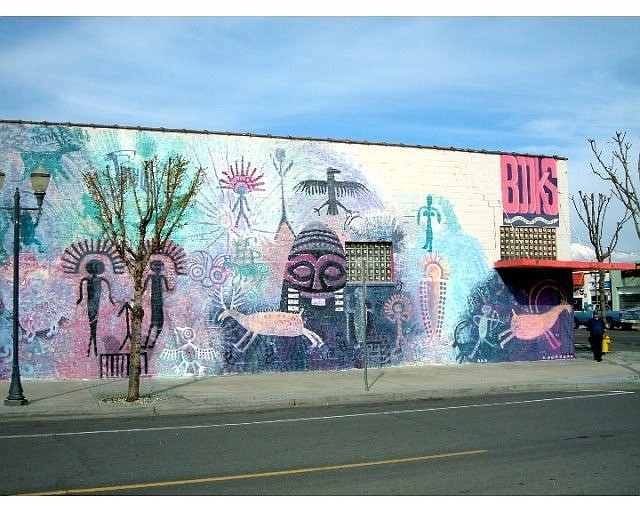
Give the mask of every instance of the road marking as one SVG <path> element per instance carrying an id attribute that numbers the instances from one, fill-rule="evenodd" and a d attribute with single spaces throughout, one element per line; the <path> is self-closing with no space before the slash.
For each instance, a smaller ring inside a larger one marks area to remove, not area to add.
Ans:
<path id="1" fill-rule="evenodd" d="M 604 397 L 621 396 L 635 393 L 636 392 L 619 390 L 595 394 L 563 396 L 559 397 L 503 402 L 495 402 L 454 406 L 411 409 L 383 411 L 337 415 L 320 416 L 304 418 L 289 418 L 248 422 L 190 425 L 118 429 L 51 433 L 29 434 L 0 435 L 0 440 L 74 436 L 130 433 L 141 432 L 146 434 L 153 431 L 170 431 L 215 428 L 225 428 L 241 426 L 257 426 L 261 425 L 303 422 L 377 416 L 410 414 L 474 408 L 482 408 L 518 405 L 523 404 Z"/>
<path id="2" fill-rule="evenodd" d="M 390 465 L 449 458 L 484 454 L 489 452 L 487 449 L 473 450 L 438 454 L 355 463 L 284 470 L 209 477 L 168 481 L 131 484 L 124 484 L 112 486 L 59 490 L 43 492 L 21 494 L 20 496 L 46 496 L 103 493 L 163 487 L 168 487 L 239 480 L 273 477 L 355 469 L 386 465 Z"/>

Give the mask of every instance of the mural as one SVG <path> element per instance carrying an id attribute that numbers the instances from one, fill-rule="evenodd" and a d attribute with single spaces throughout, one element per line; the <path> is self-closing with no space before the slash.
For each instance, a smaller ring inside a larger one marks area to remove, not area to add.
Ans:
<path id="1" fill-rule="evenodd" d="M 479 201 L 452 191 L 424 148 L 423 168 L 408 181 L 390 163 L 387 177 L 379 178 L 380 168 L 346 145 L 333 142 L 134 129 L 0 122 L 0 166 L 8 178 L 0 199 L 6 203 L 13 188 L 28 180 L 27 175 L 41 164 L 53 175 L 41 217 L 23 214 L 20 247 L 20 346 L 23 378 L 42 379 L 120 377 L 130 348 L 132 285 L 124 264 L 96 226 L 94 209 L 80 176 L 84 170 L 125 165 L 138 170 L 145 159 L 179 153 L 207 170 L 206 181 L 184 227 L 150 261 L 144 277 L 143 373 L 180 377 L 246 372 L 361 369 L 366 354 L 370 366 L 441 363 L 475 363 L 568 358 L 574 357 L 569 275 L 529 272 L 527 276 L 494 271 L 488 257 L 486 232 L 494 229 L 484 210 L 473 214 L 476 224 L 460 222 Z M 505 224 L 558 226 L 557 168 L 554 158 L 485 155 L 488 172 L 500 181 L 497 209 Z M 0 233 L 4 241 L 0 257 L 0 379 L 9 379 L 11 368 L 12 233 L 8 211 L 0 211 Z M 392 281 L 351 282 L 347 279 L 349 264 L 346 242 L 390 242 L 393 253 Z M 465 168 L 451 155 L 451 168 Z"/>
<path id="2" fill-rule="evenodd" d="M 555 272 L 554 278 L 536 281 L 520 278 L 520 288 L 510 289 L 495 274 L 484 282 L 477 285 L 469 298 L 467 310 L 455 329 L 453 346 L 457 349 L 457 361 L 462 362 L 494 362 L 503 361 L 575 358 L 575 350 L 573 345 L 572 308 L 567 302 L 567 276 Z"/>

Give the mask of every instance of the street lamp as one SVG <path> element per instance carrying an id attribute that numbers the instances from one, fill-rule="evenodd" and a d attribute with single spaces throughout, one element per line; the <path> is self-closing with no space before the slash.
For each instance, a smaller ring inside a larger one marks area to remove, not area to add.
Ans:
<path id="1" fill-rule="evenodd" d="M 38 224 L 43 202 L 50 179 L 50 176 L 41 165 L 30 176 L 32 186 L 37 203 L 37 208 L 27 207 L 20 207 L 20 191 L 16 186 L 14 197 L 14 203 L 12 207 L 0 207 L 0 209 L 11 210 L 14 227 L 13 253 L 13 336 L 12 373 L 9 394 L 5 400 L 4 405 L 28 405 L 28 400 L 24 397 L 20 375 L 18 347 L 19 331 L 19 261 L 20 239 L 20 219 L 22 211 L 38 211 L 38 216 L 34 225 Z M 0 171 L 0 189 L 4 186 L 5 174 Z"/>

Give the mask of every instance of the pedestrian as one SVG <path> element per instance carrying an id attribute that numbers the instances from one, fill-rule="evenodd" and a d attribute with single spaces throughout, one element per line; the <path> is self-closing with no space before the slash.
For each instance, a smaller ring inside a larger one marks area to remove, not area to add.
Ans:
<path id="1" fill-rule="evenodd" d="M 606 326 L 604 320 L 600 316 L 598 310 L 594 310 L 592 318 L 588 321 L 586 326 L 590 334 L 589 337 L 589 341 L 595 360 L 601 363 L 602 357 L 602 348 L 603 336 L 606 331 Z"/>

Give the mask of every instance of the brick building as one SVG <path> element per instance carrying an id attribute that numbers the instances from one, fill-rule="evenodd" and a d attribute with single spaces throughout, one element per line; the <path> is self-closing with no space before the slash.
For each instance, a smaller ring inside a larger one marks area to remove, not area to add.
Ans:
<path id="1" fill-rule="evenodd" d="M 603 264 L 569 261 L 570 240 L 567 160 L 561 157 L 422 146 L 131 127 L 0 121 L 0 167 L 6 177 L 0 200 L 7 205 L 16 186 L 26 186 L 30 172 L 43 166 L 52 176 L 41 217 L 23 218 L 20 254 L 20 353 L 23 377 L 40 379 L 87 378 L 110 374 L 127 357 L 131 285 L 122 265 L 99 232 L 81 175 L 84 170 L 125 165 L 138 168 L 143 160 L 178 153 L 207 169 L 206 182 L 184 226 L 149 266 L 143 329 L 147 373 L 158 375 L 215 375 L 238 372 L 336 370 L 362 367 L 366 347 L 370 365 L 467 363 L 575 358 L 571 305 L 573 293 L 572 270 L 601 268 Z M 4 242 L 0 255 L 0 297 L 4 306 L 0 319 L 0 378 L 7 379 L 11 369 L 11 335 L 12 243 L 10 219 L 6 211 L 1 226 Z M 90 299 L 79 292 L 89 281 L 98 283 Z M 606 268 L 627 269 L 621 263 Z"/>

